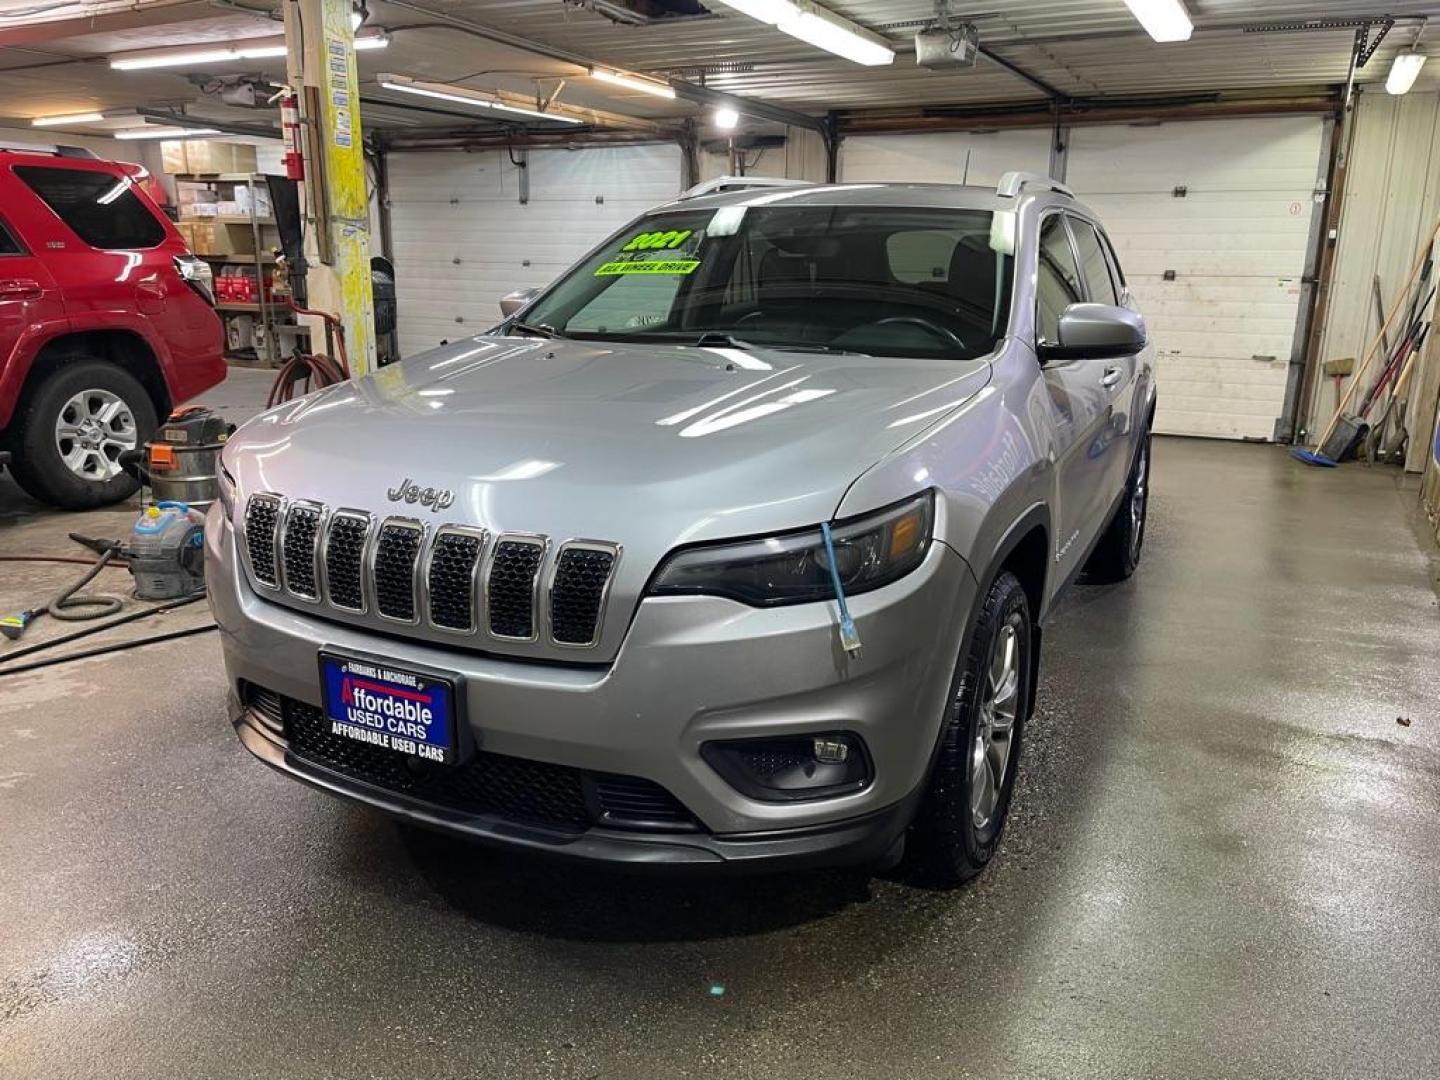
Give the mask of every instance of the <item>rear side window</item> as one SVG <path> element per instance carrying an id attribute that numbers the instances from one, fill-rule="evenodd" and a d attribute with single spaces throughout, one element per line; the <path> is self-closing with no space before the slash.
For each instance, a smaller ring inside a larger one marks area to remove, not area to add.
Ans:
<path id="1" fill-rule="evenodd" d="M 1036 332 L 1038 340 L 1058 345 L 1059 337 L 1058 329 L 1060 317 L 1067 305 L 1083 301 L 1083 291 L 1080 285 L 1080 275 L 1061 216 L 1056 214 L 1047 218 L 1042 225 L 1037 272 Z"/>
<path id="2" fill-rule="evenodd" d="M 132 191 L 130 179 L 103 172 L 41 166 L 15 166 L 13 172 L 29 187 L 87 244 L 100 250 L 153 248 L 166 238 L 163 226 Z"/>
<path id="3" fill-rule="evenodd" d="M 1080 256 L 1080 266 L 1091 300 L 1095 302 L 1114 305 L 1118 303 L 1118 292 L 1102 247 L 1094 227 L 1083 219 L 1071 218 L 1070 224 Z"/>
<path id="4" fill-rule="evenodd" d="M 19 244 L 3 221 L 0 221 L 0 256 L 22 254 L 23 251 Z"/>

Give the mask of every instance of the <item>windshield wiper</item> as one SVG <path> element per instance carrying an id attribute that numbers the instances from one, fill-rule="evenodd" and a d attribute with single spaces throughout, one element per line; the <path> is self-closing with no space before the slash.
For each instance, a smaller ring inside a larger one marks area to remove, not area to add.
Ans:
<path id="1" fill-rule="evenodd" d="M 764 347 L 775 351 L 810 352 L 840 355 L 867 356 L 872 355 L 858 351 L 826 344 L 814 343 L 789 343 L 771 344 L 767 343 Z"/>
<path id="2" fill-rule="evenodd" d="M 554 328 L 546 324 L 534 324 L 518 320 L 509 323 L 509 330 L 516 331 L 548 339 L 555 339 L 565 337 Z"/>
<path id="3" fill-rule="evenodd" d="M 692 343 L 696 347 L 727 347 L 736 348 L 748 351 L 754 351 L 757 346 L 753 343 L 736 337 L 728 333 L 719 331 L 705 331 Z"/>

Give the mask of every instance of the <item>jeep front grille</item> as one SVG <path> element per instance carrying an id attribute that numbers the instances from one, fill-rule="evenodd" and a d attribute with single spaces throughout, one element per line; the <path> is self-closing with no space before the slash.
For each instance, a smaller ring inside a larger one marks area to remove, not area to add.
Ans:
<path id="1" fill-rule="evenodd" d="M 619 545 L 586 540 L 570 540 L 553 547 L 547 537 L 529 534 L 490 535 L 482 529 L 450 524 L 435 526 L 409 518 L 377 519 L 362 510 L 334 508 L 264 492 L 249 497 L 243 517 L 241 542 L 254 579 L 266 589 L 351 615 L 375 614 L 386 620 L 428 627 L 459 635 L 482 635 L 499 641 L 544 641 L 565 648 L 592 648 L 600 639 L 606 600 L 620 554 Z"/>

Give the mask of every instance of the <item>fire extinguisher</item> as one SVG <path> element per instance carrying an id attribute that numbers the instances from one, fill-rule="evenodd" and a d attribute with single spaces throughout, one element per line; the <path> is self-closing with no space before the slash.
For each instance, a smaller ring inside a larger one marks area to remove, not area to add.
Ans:
<path id="1" fill-rule="evenodd" d="M 284 151 L 285 176 L 292 181 L 304 181 L 304 164 L 302 150 L 302 141 L 297 92 L 287 87 L 280 95 L 280 106 Z"/>

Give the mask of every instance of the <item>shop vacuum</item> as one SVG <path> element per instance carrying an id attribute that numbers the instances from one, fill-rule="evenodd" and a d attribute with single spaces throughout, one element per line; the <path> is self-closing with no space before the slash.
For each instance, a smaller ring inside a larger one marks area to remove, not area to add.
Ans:
<path id="1" fill-rule="evenodd" d="M 80 593 L 106 566 L 121 559 L 133 578 L 135 599 L 162 603 L 131 615 L 136 617 L 199 599 L 204 595 L 203 556 L 204 511 L 218 496 L 216 473 L 219 453 L 234 427 L 206 407 L 192 406 L 174 411 L 143 450 L 122 453 L 119 465 L 149 490 L 149 498 L 125 540 L 96 539 L 70 532 L 69 537 L 97 554 L 97 561 L 75 582 L 41 606 L 0 617 L 0 636 L 17 641 L 35 618 L 45 614 L 62 621 L 87 621 L 117 614 L 124 604 L 119 596 Z"/>

